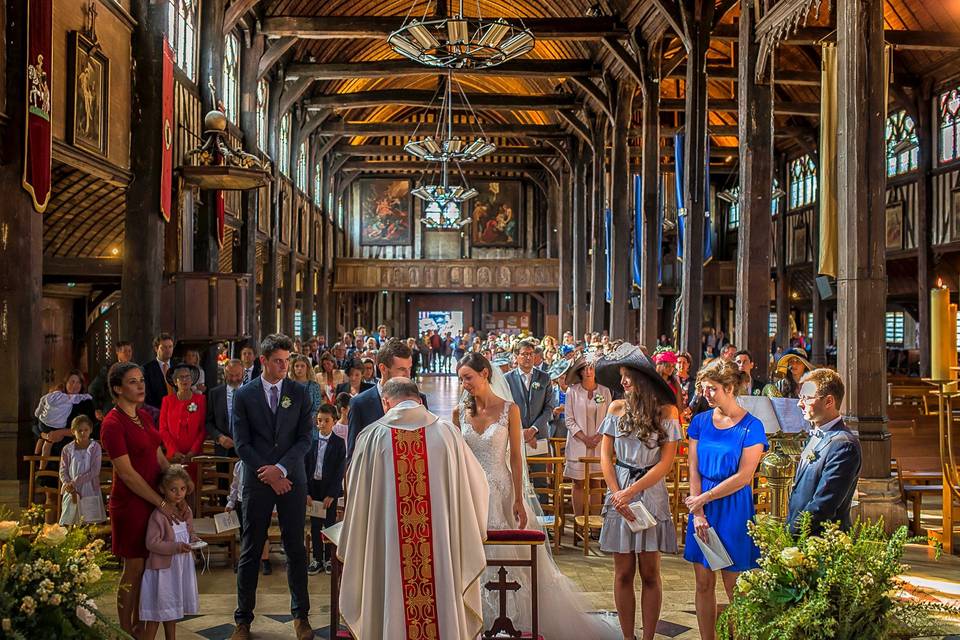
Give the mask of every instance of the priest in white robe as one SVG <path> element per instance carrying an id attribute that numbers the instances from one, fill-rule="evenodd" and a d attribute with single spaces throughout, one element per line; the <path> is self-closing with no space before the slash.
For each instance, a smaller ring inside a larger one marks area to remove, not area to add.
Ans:
<path id="1" fill-rule="evenodd" d="M 364 429 L 358 438 L 348 472 L 345 516 L 339 539 L 338 556 L 343 564 L 339 609 L 356 640 L 391 638 L 407 640 L 474 640 L 482 630 L 481 580 L 486 564 L 484 551 L 489 489 L 485 474 L 456 427 L 423 408 L 417 386 L 407 378 L 393 378 L 384 384 L 381 395 L 386 416 Z"/>

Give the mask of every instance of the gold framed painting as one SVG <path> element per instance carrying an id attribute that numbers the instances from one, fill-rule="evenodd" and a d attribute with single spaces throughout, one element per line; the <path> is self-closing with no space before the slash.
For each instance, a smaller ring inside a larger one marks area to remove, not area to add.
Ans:
<path id="1" fill-rule="evenodd" d="M 887 250 L 899 250 L 903 249 L 903 202 L 891 202 L 886 205 L 885 212 L 885 245 Z"/>
<path id="2" fill-rule="evenodd" d="M 98 44 L 90 41 L 79 32 L 71 31 L 69 35 L 68 49 L 67 114 L 67 130 L 68 142 L 75 146 L 106 158 L 108 150 L 109 97 L 110 91 L 109 61 Z"/>

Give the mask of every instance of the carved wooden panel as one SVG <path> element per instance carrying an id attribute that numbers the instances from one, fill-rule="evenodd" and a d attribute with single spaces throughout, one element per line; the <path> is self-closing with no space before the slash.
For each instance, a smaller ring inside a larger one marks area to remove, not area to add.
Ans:
<path id="1" fill-rule="evenodd" d="M 396 260 L 340 259 L 334 262 L 335 279 L 333 288 L 338 291 L 426 291 L 439 289 L 450 291 L 538 291 L 556 290 L 559 286 L 559 260 L 553 259 L 473 260 Z"/>

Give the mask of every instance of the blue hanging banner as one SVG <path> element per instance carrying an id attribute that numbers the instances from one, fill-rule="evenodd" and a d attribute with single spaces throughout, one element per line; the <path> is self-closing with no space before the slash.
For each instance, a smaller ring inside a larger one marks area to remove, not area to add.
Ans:
<path id="1" fill-rule="evenodd" d="M 604 211 L 605 229 L 605 261 L 606 269 L 605 273 L 606 277 L 605 282 L 605 296 L 608 303 L 612 302 L 611 258 L 612 254 L 612 225 L 613 227 L 612 211 L 608 208 Z"/>
<path id="2" fill-rule="evenodd" d="M 675 133 L 674 138 L 675 182 L 675 188 L 677 207 L 677 223 L 678 237 L 677 256 L 680 261 L 683 257 L 683 245 L 686 211 L 684 197 L 683 179 L 684 180 L 685 137 L 683 133 Z M 704 248 L 703 253 L 705 265 L 712 259 L 713 244 L 712 239 L 713 231 L 710 212 L 710 169 L 709 165 L 710 149 L 710 143 L 708 138 L 705 168 L 705 195 Z"/>
<path id="3" fill-rule="evenodd" d="M 633 177 L 634 189 L 634 238 L 632 254 L 632 265 L 633 283 L 635 287 L 641 288 L 641 265 L 643 246 L 643 226 L 642 203 L 642 177 L 636 173 Z"/>

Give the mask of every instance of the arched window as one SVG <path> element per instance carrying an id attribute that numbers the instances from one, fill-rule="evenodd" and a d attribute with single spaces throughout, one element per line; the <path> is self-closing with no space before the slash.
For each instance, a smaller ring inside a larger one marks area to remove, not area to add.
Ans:
<path id="1" fill-rule="evenodd" d="M 433 200 L 425 204 L 423 214 L 423 222 L 426 227 L 432 229 L 456 229 L 460 228 L 460 222 L 461 214 L 459 205 L 452 201 L 447 203 L 445 215 L 441 217 L 441 210 L 439 204 Z"/>
<path id="2" fill-rule="evenodd" d="M 298 151 L 297 164 L 295 175 L 295 184 L 302 192 L 306 193 L 308 185 L 307 154 L 307 146 L 305 141 L 300 144 Z"/>
<path id="3" fill-rule="evenodd" d="M 887 152 L 887 176 L 893 176 L 900 175 L 917 169 L 918 164 L 919 144 L 914 121 L 903 109 L 889 115 L 886 122 L 885 136 Z"/>
<path id="4" fill-rule="evenodd" d="M 940 132 L 939 156 L 941 162 L 951 162 L 960 158 L 960 87 L 943 92 L 939 97 Z"/>
<path id="5" fill-rule="evenodd" d="M 816 165 L 808 153 L 788 163 L 789 185 L 789 209 L 795 209 L 809 205 L 816 201 L 818 185 Z"/>
<path id="6" fill-rule="evenodd" d="M 322 206 L 322 187 L 321 162 L 316 162 L 314 169 L 314 182 L 313 189 L 314 187 L 313 200 L 317 206 Z"/>
<path id="7" fill-rule="evenodd" d="M 269 85 L 266 79 L 261 79 L 257 86 L 257 143 L 260 150 L 263 151 L 267 149 L 267 125 Z"/>
<path id="8" fill-rule="evenodd" d="M 285 175 L 289 176 L 290 172 L 290 138 L 291 116 L 289 112 L 282 116 L 280 124 L 278 152 L 279 158 L 276 159 L 280 172 Z"/>
<path id="9" fill-rule="evenodd" d="M 174 55 L 174 61 L 190 79 L 196 81 L 196 26 L 198 22 L 198 0 L 169 0 L 168 13 L 168 39 Z"/>
<path id="10" fill-rule="evenodd" d="M 239 38 L 232 34 L 228 34 L 225 39 L 222 86 L 222 98 L 226 117 L 236 124 L 239 120 L 239 53 L 240 47 Z"/>

